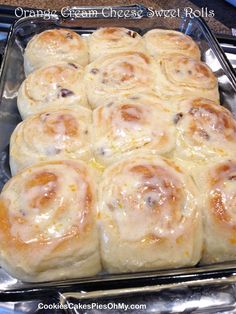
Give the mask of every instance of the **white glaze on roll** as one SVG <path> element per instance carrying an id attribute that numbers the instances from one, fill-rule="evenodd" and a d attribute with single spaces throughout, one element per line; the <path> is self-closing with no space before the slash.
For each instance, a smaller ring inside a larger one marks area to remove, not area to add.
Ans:
<path id="1" fill-rule="evenodd" d="M 170 110 L 166 109 L 164 104 L 156 97 L 143 97 L 132 97 L 114 102 L 107 105 L 96 108 L 93 113 L 93 148 L 96 159 L 103 164 L 108 164 L 115 161 L 117 158 L 121 158 L 124 152 L 131 152 L 137 149 L 143 148 L 151 150 L 155 150 L 157 154 L 165 154 L 171 151 L 175 146 L 175 127 Z"/>
<path id="2" fill-rule="evenodd" d="M 143 37 L 146 45 L 147 50 L 152 56 L 157 58 L 169 53 L 175 53 L 182 54 L 197 60 L 200 60 L 200 51 L 195 41 L 189 36 L 177 31 L 172 30 L 156 29 L 152 29 L 146 33 Z"/>
<path id="3" fill-rule="evenodd" d="M 52 110 L 34 115 L 26 119 L 16 127 L 11 137 L 10 144 L 10 161 L 11 171 L 14 176 L 19 170 L 42 161 L 64 159 L 73 159 L 89 161 L 92 157 L 91 142 L 91 124 L 92 122 L 91 111 L 81 107 L 81 111 L 63 110 Z"/>
<path id="4" fill-rule="evenodd" d="M 206 163 L 213 159 L 220 157 L 226 158 L 230 156 L 235 156 L 236 152 L 236 122 L 230 112 L 222 106 L 218 105 L 214 102 L 208 99 L 200 98 L 190 99 L 182 100 L 178 105 L 178 111 L 174 118 L 177 129 L 177 143 L 175 156 L 195 162 L 201 162 Z"/>
<path id="5" fill-rule="evenodd" d="M 139 93 L 146 93 L 151 91 L 154 85 L 155 71 L 155 65 L 152 58 L 143 53 L 137 52 L 126 52 L 107 56 L 97 59 L 86 67 L 85 76 L 85 81 L 87 94 L 90 105 L 94 108 L 108 103 L 115 100 L 119 97 L 127 97 L 132 94 Z"/>
<path id="6" fill-rule="evenodd" d="M 26 75 L 30 73 L 43 66 L 48 65 L 56 64 L 61 62 L 76 63 L 84 66 L 88 64 L 88 50 L 86 42 L 80 35 L 73 31 L 68 29 L 50 29 L 35 35 L 28 43 L 24 53 L 24 67 Z"/>
<path id="7" fill-rule="evenodd" d="M 101 242 L 101 253 L 103 264 L 109 272 L 123 272 L 193 265 L 199 262 L 202 245 L 201 214 L 197 205 L 197 193 L 191 179 L 173 162 L 145 152 L 137 154 L 116 163 L 106 169 L 103 175 L 99 191 L 99 206 Z"/>
<path id="8" fill-rule="evenodd" d="M 219 102 L 219 95 L 217 79 L 209 67 L 205 63 L 201 62 L 189 57 L 178 54 L 174 54 L 165 55 L 160 58 L 156 60 L 157 65 L 156 80 L 156 84 L 155 89 L 159 97 L 166 99 L 171 98 L 175 99 L 181 97 L 199 97 L 199 96 L 207 98 L 217 102 Z"/>
<path id="9" fill-rule="evenodd" d="M 11 179 L 5 186 L 0 197 L 0 216 L 1 220 L 0 241 L 0 255 L 1 265 L 13 276 L 24 281 L 44 281 L 57 280 L 95 275 L 100 269 L 97 232 L 95 222 L 96 214 L 95 210 L 96 196 L 94 183 L 91 172 L 84 163 L 72 161 L 57 161 L 44 163 L 28 168 Z"/>
<path id="10" fill-rule="evenodd" d="M 204 229 L 204 248 L 203 252 L 202 263 L 208 264 L 234 260 L 236 259 L 236 180 L 236 159 L 220 159 L 202 166 L 195 174 L 195 179 L 202 193 L 201 197 L 203 205 Z"/>
<path id="11" fill-rule="evenodd" d="M 136 32 L 132 30 L 126 28 L 112 27 L 103 27 L 95 31 L 88 37 L 88 42 L 90 61 L 91 62 L 100 57 L 113 53 L 118 53 L 128 51 L 137 51 L 144 52 L 145 50 L 144 43 L 142 37 Z"/>
<path id="12" fill-rule="evenodd" d="M 67 108 L 75 110 L 80 110 L 80 106 L 89 107 L 85 91 L 83 79 L 84 77 L 84 71 L 82 67 L 77 64 L 71 63 L 60 63 L 56 65 L 44 67 L 30 74 L 23 82 L 18 92 L 17 104 L 20 113 L 23 119 L 35 113 L 52 108 L 58 109 L 59 108 Z"/>

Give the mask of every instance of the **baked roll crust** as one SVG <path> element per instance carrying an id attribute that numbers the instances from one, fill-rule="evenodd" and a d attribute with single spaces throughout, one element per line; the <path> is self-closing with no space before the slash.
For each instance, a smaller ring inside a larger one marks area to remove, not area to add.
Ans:
<path id="1" fill-rule="evenodd" d="M 175 99 L 181 97 L 199 97 L 199 96 L 210 99 L 214 101 L 219 102 L 219 95 L 217 79 L 214 75 L 210 68 L 204 63 L 183 55 L 173 53 L 173 54 L 166 55 L 156 60 L 157 64 L 156 80 L 156 84 L 155 89 L 159 97 L 166 99 L 167 98 L 171 98 Z"/>
<path id="2" fill-rule="evenodd" d="M 89 161 L 92 157 L 91 142 L 91 127 L 92 119 L 90 110 L 81 107 L 81 111 L 74 111 L 65 109 L 57 110 L 53 110 L 37 114 L 30 117 L 25 120 L 17 126 L 12 134 L 10 141 L 10 166 L 12 174 L 16 174 L 20 170 L 31 165 L 48 160 L 69 159 L 73 159 Z"/>
<path id="3" fill-rule="evenodd" d="M 56 64 L 60 62 L 75 63 L 84 66 L 88 64 L 88 50 L 86 42 L 80 35 L 75 32 L 68 29 L 51 29 L 42 32 L 36 35 L 30 40 L 25 49 L 24 56 L 24 64 L 25 74 L 27 75 L 32 72 L 41 67 L 48 65 Z"/>
<path id="4" fill-rule="evenodd" d="M 80 108 L 79 106 L 89 107 L 86 95 L 83 81 L 84 75 L 84 71 L 82 67 L 77 64 L 71 63 L 58 63 L 60 64 L 43 67 L 30 74 L 23 82 L 18 92 L 18 96 L 17 101 L 18 109 L 23 119 L 31 115 L 50 108 L 71 108 L 75 110 Z"/>
<path id="5" fill-rule="evenodd" d="M 155 71 L 155 65 L 152 58 L 145 54 L 140 52 L 132 52 L 131 51 L 107 56 L 97 59 L 86 67 L 85 76 L 85 81 L 87 94 L 90 105 L 94 108 L 111 102 L 115 100 L 119 97 L 127 97 L 132 94 L 141 93 L 149 93 L 154 85 Z"/>
<path id="6" fill-rule="evenodd" d="M 0 197 L 0 217 L 1 221 L 0 238 L 0 257 L 1 265 L 12 275 L 21 280 L 31 282 L 57 280 L 95 275 L 100 269 L 100 265 L 97 233 L 95 219 L 95 211 L 96 195 L 93 177 L 88 168 L 83 162 L 69 161 L 55 161 L 42 163 L 26 169 L 8 181 L 3 190 Z"/>
<path id="7" fill-rule="evenodd" d="M 236 158 L 232 159 L 220 160 L 207 166 L 202 168 L 195 177 L 199 185 L 202 189 L 203 208 L 204 220 L 204 248 L 203 252 L 202 263 L 213 263 L 234 260 L 236 259 L 236 219 L 235 215 L 236 203 Z"/>
<path id="8" fill-rule="evenodd" d="M 156 29 L 152 29 L 146 33 L 143 37 L 146 45 L 147 51 L 154 57 L 158 57 L 165 56 L 165 54 L 174 53 L 182 54 L 197 60 L 200 60 L 201 55 L 200 50 L 198 46 L 194 40 L 189 36 L 177 31 L 172 30 Z"/>
<path id="9" fill-rule="evenodd" d="M 192 181 L 174 162 L 145 152 L 141 154 L 135 154 L 112 165 L 105 170 L 99 189 L 99 201 L 98 205 L 100 221 L 101 245 L 101 254 L 103 265 L 110 272 L 127 272 L 195 265 L 199 260 L 201 255 L 202 243 L 201 214 L 197 205 L 197 193 Z"/>
<path id="10" fill-rule="evenodd" d="M 171 152 L 175 146 L 175 126 L 172 118 L 172 114 L 157 97 L 132 97 L 120 100 L 114 103 L 98 107 L 93 112 L 93 148 L 96 159 L 101 163 L 106 165 L 121 157 L 124 152 L 131 152 L 137 149 L 143 148 L 153 150 L 158 154 L 165 154 Z"/>
<path id="11" fill-rule="evenodd" d="M 136 32 L 132 30 L 126 28 L 114 27 L 103 27 L 95 31 L 88 37 L 88 42 L 90 61 L 91 62 L 100 57 L 113 53 L 118 53 L 128 51 L 137 51 L 144 52 L 145 50 L 144 43 L 142 37 Z"/>
<path id="12" fill-rule="evenodd" d="M 207 162 L 215 158 L 221 157 L 226 158 L 235 154 L 236 150 L 236 122 L 230 112 L 222 106 L 218 105 L 214 102 L 210 100 L 202 98 L 195 98 L 181 101 L 178 106 L 178 111 L 174 118 L 177 129 L 177 139 L 176 152 L 175 156 L 178 157 L 191 160 L 195 162 Z"/>

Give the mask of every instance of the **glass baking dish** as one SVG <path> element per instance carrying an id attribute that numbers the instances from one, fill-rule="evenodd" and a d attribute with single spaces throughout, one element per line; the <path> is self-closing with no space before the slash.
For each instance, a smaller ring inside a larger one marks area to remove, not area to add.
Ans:
<path id="1" fill-rule="evenodd" d="M 0 110 L 0 189 L 10 177 L 8 155 L 9 141 L 12 131 L 21 120 L 16 103 L 18 89 L 24 79 L 23 60 L 23 53 L 27 43 L 34 35 L 46 29 L 63 27 L 72 29 L 83 36 L 87 36 L 100 26 L 117 26 L 130 28 L 142 34 L 148 30 L 154 28 L 176 29 L 191 36 L 199 45 L 203 60 L 208 64 L 217 77 L 219 83 L 221 102 L 236 115 L 236 78 L 233 69 L 213 35 L 203 20 L 197 17 L 182 17 L 168 18 L 152 16 L 149 9 L 139 5 L 123 7 L 106 7 L 110 12 L 111 16 L 104 17 L 104 7 L 77 7 L 71 8 L 72 12 L 91 11 L 98 12 L 93 16 L 75 17 L 75 14 L 66 18 L 61 13 L 55 14 L 48 19 L 40 17 L 26 17 L 19 20 L 13 25 L 9 34 L 1 69 L 0 92 L 1 101 Z M 2 300 L 15 299 L 22 299 L 22 292 L 26 298 L 35 293 L 39 295 L 51 294 L 56 290 L 81 298 L 94 296 L 98 297 L 112 295 L 121 295 L 127 293 L 142 292 L 144 288 L 158 290 L 186 283 L 193 284 L 202 281 L 202 283 L 218 279 L 223 277 L 232 280 L 236 271 L 236 262 L 207 266 L 202 266 L 173 270 L 154 271 L 141 273 L 133 273 L 118 275 L 101 274 L 94 277 L 56 282 L 49 282 L 33 284 L 23 283 L 13 278 L 0 268 L 0 295 Z M 125 17 L 124 11 L 133 13 Z"/>

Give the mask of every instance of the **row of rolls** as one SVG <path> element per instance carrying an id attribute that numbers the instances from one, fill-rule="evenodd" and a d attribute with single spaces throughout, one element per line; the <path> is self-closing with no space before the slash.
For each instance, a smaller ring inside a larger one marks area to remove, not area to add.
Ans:
<path id="1" fill-rule="evenodd" d="M 200 262 L 206 264 L 236 259 L 236 219 L 235 215 L 236 199 L 236 122 L 230 112 L 219 104 L 217 80 L 208 66 L 201 62 L 199 48 L 191 38 L 175 31 L 151 30 L 142 37 L 136 32 L 123 28 L 101 28 L 85 39 L 70 30 L 55 29 L 43 32 L 33 37 L 25 49 L 24 62 L 26 77 L 19 90 L 17 104 L 23 120 L 15 129 L 10 139 L 10 166 L 13 177 L 5 184 L 0 197 L 0 263 L 10 274 L 24 281 L 47 281 L 92 276 L 103 270 L 112 273 L 141 271 L 192 266 Z"/>
<path id="2" fill-rule="evenodd" d="M 195 176 L 185 166 L 183 161 L 170 159 L 148 151 L 137 151 L 109 166 L 99 176 L 97 170 L 89 163 L 77 160 L 68 160 L 48 161 L 28 167 L 9 180 L 2 190 L 0 200 L 0 212 L 1 228 L 0 232 L 1 248 L 1 264 L 12 276 L 27 282 L 47 281 L 92 276 L 103 270 L 112 273 L 132 272 L 193 266 L 200 262 L 204 264 L 235 260 L 236 231 L 235 226 L 235 202 L 236 160 L 232 158 L 228 159 L 220 159 L 196 169 Z"/>
<path id="3" fill-rule="evenodd" d="M 19 124 L 12 134 L 10 142 L 10 167 L 13 175 L 26 167 L 42 161 L 60 159 L 77 159 L 86 161 L 93 160 L 101 170 L 122 157 L 124 153 L 128 154 L 138 149 L 154 150 L 159 155 L 164 155 L 170 158 L 180 158 L 196 165 L 204 164 L 220 157 L 225 158 L 235 155 L 236 143 L 236 127 L 234 118 L 228 110 L 212 101 L 201 97 L 182 99 L 177 103 L 175 111 L 173 105 L 171 109 L 157 97 L 152 95 L 141 96 L 119 100 L 111 104 L 101 106 L 92 111 L 82 107 L 77 110 L 65 109 L 53 109 L 30 116 Z"/>
<path id="4" fill-rule="evenodd" d="M 117 99 L 138 94 L 154 93 L 162 99 L 167 100 L 197 95 L 219 102 L 219 96 L 217 80 L 209 67 L 204 63 L 200 61 L 200 51 L 197 45 L 190 37 L 176 31 L 162 30 L 151 30 L 142 37 L 138 34 L 127 29 L 113 28 L 101 28 L 85 39 L 72 31 L 56 29 L 43 32 L 33 37 L 25 49 L 24 60 L 25 72 L 27 76 L 19 91 L 18 102 L 18 107 L 23 119 L 50 106 L 64 106 L 77 107 L 78 103 L 82 106 L 93 109 L 111 102 Z M 80 53 L 87 54 L 91 57 L 84 58 Z M 85 48 L 89 45 L 89 51 Z M 90 58 L 90 63 L 86 64 Z"/>

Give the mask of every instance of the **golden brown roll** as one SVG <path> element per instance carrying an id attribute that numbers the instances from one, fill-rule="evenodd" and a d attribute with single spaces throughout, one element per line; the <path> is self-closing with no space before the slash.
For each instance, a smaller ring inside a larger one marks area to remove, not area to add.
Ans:
<path id="1" fill-rule="evenodd" d="M 137 52 L 122 52 L 124 53 L 114 54 L 97 59 L 86 67 L 85 76 L 85 81 L 87 94 L 90 105 L 94 108 L 111 102 L 115 100 L 120 96 L 127 97 L 132 94 L 143 93 L 148 93 L 154 87 L 155 69 L 155 64 L 151 57 L 143 53 Z"/>
<path id="2" fill-rule="evenodd" d="M 93 275 L 100 271 L 100 264 L 97 233 L 95 220 L 96 216 L 95 209 L 96 195 L 93 177 L 88 168 L 83 162 L 75 161 L 56 161 L 42 163 L 26 169 L 11 179 L 5 186 L 0 197 L 0 218 L 1 222 L 0 235 L 0 256 L 1 266 L 7 270 L 13 276 L 24 281 L 43 281 L 58 280 L 70 278 L 76 278 Z"/>
<path id="3" fill-rule="evenodd" d="M 121 157 L 124 152 L 129 152 L 141 148 L 155 150 L 157 154 L 165 154 L 171 151 L 175 146 L 175 127 L 170 110 L 165 108 L 165 105 L 156 97 L 132 97 L 124 99 L 96 108 L 93 112 L 93 148 L 96 159 L 101 163 L 106 165 Z"/>
<path id="4" fill-rule="evenodd" d="M 82 66 L 88 65 L 88 50 L 86 42 L 80 35 L 73 31 L 68 29 L 51 29 L 42 32 L 34 36 L 28 43 L 24 53 L 24 64 L 25 74 L 27 75 L 37 69 L 46 65 L 50 65 L 60 63 L 58 62 L 76 63 Z"/>
<path id="5" fill-rule="evenodd" d="M 49 111 L 37 114 L 30 117 L 25 120 L 18 125 L 12 134 L 10 141 L 10 165 L 12 174 L 14 175 L 20 170 L 31 165 L 47 160 L 68 159 L 81 159 L 87 161 L 92 157 L 91 146 L 91 125 L 92 119 L 90 110 L 81 107 L 81 111 L 74 111 L 65 109 Z"/>
<path id="6" fill-rule="evenodd" d="M 156 60 L 157 64 L 156 80 L 156 84 L 155 89 L 160 98 L 171 98 L 175 99 L 179 97 L 199 97 L 199 96 L 207 98 L 219 102 L 219 95 L 217 79 L 214 75 L 210 68 L 204 63 L 188 57 L 178 54 L 169 54 L 171 55 L 166 55 Z"/>
<path id="7" fill-rule="evenodd" d="M 195 186 L 188 175 L 184 173 L 182 169 L 172 161 L 145 152 L 134 155 L 110 166 L 104 172 L 99 189 L 99 199 L 98 203 L 100 222 L 101 246 L 101 256 L 104 267 L 110 272 L 127 272 L 194 265 L 200 260 L 202 245 L 201 213 L 197 205 L 198 197 Z"/>
<path id="8" fill-rule="evenodd" d="M 202 98 L 195 98 L 181 101 L 178 106 L 178 111 L 174 118 L 177 129 L 177 137 L 176 156 L 196 162 L 205 162 L 215 158 L 235 155 L 236 149 L 236 122 L 230 112 L 222 106 L 218 105 L 214 102 L 210 100 Z"/>
<path id="9" fill-rule="evenodd" d="M 31 115 L 50 108 L 71 108 L 80 110 L 80 106 L 89 107 L 85 91 L 83 79 L 84 77 L 84 71 L 82 67 L 77 64 L 67 63 L 60 63 L 60 64 L 44 67 L 30 74 L 22 84 L 18 92 L 17 104 L 20 113 L 23 119 Z"/>
<path id="10" fill-rule="evenodd" d="M 169 53 L 178 53 L 192 58 L 200 61 L 200 55 L 201 57 L 200 51 L 198 46 L 191 37 L 180 32 L 172 30 L 156 29 L 152 29 L 146 33 L 143 37 L 148 51 L 153 57 L 159 57 L 164 56 Z"/>
<path id="11" fill-rule="evenodd" d="M 144 43 L 142 37 L 136 32 L 132 30 L 126 28 L 116 27 L 103 27 L 105 28 L 100 28 L 94 32 L 89 36 L 88 41 L 90 63 L 99 57 L 107 55 L 113 53 L 118 53 L 128 51 L 139 51 L 144 52 L 145 50 Z"/>
<path id="12" fill-rule="evenodd" d="M 236 158 L 232 159 L 220 160 L 214 163 L 209 164 L 201 169 L 195 177 L 195 179 L 198 183 L 202 191 L 203 209 L 204 207 L 204 246 L 202 262 L 205 263 L 213 263 L 234 260 L 236 259 L 236 218 L 235 214 L 236 204 Z"/>

